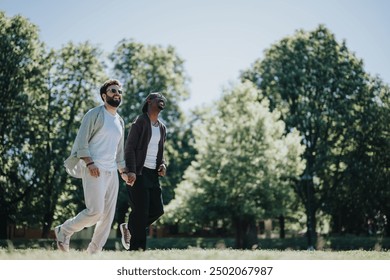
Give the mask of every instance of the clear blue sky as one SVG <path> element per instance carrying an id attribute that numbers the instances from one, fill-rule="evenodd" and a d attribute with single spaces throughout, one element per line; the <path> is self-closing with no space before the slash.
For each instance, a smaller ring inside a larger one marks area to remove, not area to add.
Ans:
<path id="1" fill-rule="evenodd" d="M 146 44 L 173 45 L 184 60 L 187 73 L 191 78 L 190 88 L 191 98 L 182 105 L 185 110 L 203 104 L 207 104 L 219 98 L 222 92 L 221 88 L 228 85 L 230 81 L 237 82 L 240 71 L 250 66 L 258 58 L 262 58 L 264 50 L 282 38 L 293 34 L 298 28 L 310 31 L 322 23 L 335 34 L 338 41 L 346 40 L 348 48 L 364 61 L 366 71 L 373 75 L 379 75 L 386 83 L 390 84 L 390 1 L 384 0 L 271 0 L 120 0 L 68 0 L 64 1 L 46 0 L 0 0 L 0 8 L 9 16 L 20 14 L 28 18 L 40 28 L 40 37 L 49 47 L 58 48 L 70 41 L 77 42 L 89 41 L 110 53 L 122 38 L 130 38 Z"/>

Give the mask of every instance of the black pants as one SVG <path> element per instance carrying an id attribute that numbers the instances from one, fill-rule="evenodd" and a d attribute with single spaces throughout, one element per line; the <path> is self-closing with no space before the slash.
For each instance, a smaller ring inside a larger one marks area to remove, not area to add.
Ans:
<path id="1" fill-rule="evenodd" d="M 160 217 L 162 216 L 164 212 L 160 185 L 157 171 L 143 167 L 142 175 L 137 175 L 135 183 L 132 187 L 128 187 L 128 191 L 130 200 L 131 212 L 129 216 L 128 228 L 131 234 L 130 247 L 129 251 L 136 250 L 146 250 L 146 238 L 147 234 L 146 231 L 148 227 Z"/>

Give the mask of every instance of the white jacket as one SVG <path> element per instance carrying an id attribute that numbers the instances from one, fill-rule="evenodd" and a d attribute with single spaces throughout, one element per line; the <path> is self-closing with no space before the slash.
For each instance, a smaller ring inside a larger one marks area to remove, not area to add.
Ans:
<path id="1" fill-rule="evenodd" d="M 103 127 L 104 119 L 104 105 L 101 105 L 90 110 L 85 114 L 83 118 L 72 148 L 71 155 L 64 161 L 64 165 L 68 174 L 76 178 L 81 178 L 82 167 L 80 158 L 85 157 L 91 157 L 89 149 L 89 143 L 93 136 Z M 117 168 L 121 169 L 125 168 L 124 151 L 124 139 L 125 131 L 123 118 L 119 117 L 122 127 L 122 137 L 120 141 L 119 141 L 116 158 Z"/>

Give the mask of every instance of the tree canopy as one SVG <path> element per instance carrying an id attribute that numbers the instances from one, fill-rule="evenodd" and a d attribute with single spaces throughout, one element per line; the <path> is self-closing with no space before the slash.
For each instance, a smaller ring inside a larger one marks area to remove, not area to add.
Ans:
<path id="1" fill-rule="evenodd" d="M 0 151 L 1 155 L 0 164 L 0 238 L 6 238 L 7 232 L 7 221 L 13 222 L 17 219 L 18 207 L 23 199 L 33 190 L 30 180 L 31 176 L 31 172 L 29 164 L 30 154 L 28 147 L 29 138 L 26 130 L 29 126 L 28 120 L 29 96 L 28 92 L 29 84 L 39 72 L 38 58 L 42 53 L 42 44 L 39 39 L 37 27 L 21 16 L 17 16 L 10 18 L 6 17 L 5 13 L 0 11 L 0 86 L 1 90 L 0 109 L 1 113 L 0 130 Z"/>
<path id="2" fill-rule="evenodd" d="M 244 83 L 227 92 L 212 110 L 205 116 L 200 124 L 194 128 L 195 144 L 198 153 L 195 159 L 185 173 L 185 180 L 178 186 L 175 199 L 168 205 L 167 211 L 177 222 L 200 226 L 220 220 L 234 226 L 238 234 L 257 219 L 277 216 L 286 213 L 286 206 L 293 195 L 292 182 L 297 179 L 305 166 L 300 157 L 304 149 L 300 142 L 301 138 L 295 129 L 285 135 L 285 125 L 277 111 L 269 112 L 268 101 L 258 102 L 259 93 L 251 83 Z M 239 236 L 237 247 L 245 247 L 252 244 L 247 244 Z"/>
<path id="3" fill-rule="evenodd" d="M 374 82 L 364 70 L 362 60 L 358 59 L 347 47 L 345 42 L 339 43 L 328 29 L 321 25 L 312 32 L 299 31 L 293 36 L 284 38 L 265 51 L 264 58 L 256 61 L 251 68 L 241 73 L 242 80 L 249 80 L 255 83 L 262 92 L 270 101 L 271 108 L 282 112 L 282 118 L 286 123 L 286 132 L 295 127 L 303 134 L 303 143 L 306 147 L 304 157 L 307 163 L 303 179 L 297 186 L 297 192 L 306 206 L 308 219 L 313 235 L 315 230 L 316 211 L 320 209 L 332 215 L 334 232 L 341 232 L 343 228 L 351 232 L 361 231 L 365 224 L 364 215 L 369 215 L 365 210 L 347 214 L 356 205 L 361 205 L 364 194 L 370 189 L 389 189 L 389 182 L 376 184 L 372 180 L 359 180 L 359 189 L 356 184 L 357 174 L 365 174 L 378 172 L 377 161 L 373 158 L 379 157 L 378 150 L 373 151 L 370 141 L 375 141 L 375 147 L 384 151 L 388 150 L 389 136 L 389 126 L 378 125 L 377 118 L 382 119 L 389 111 L 389 89 L 378 81 Z M 381 176 L 388 177 L 388 169 L 382 164 Z M 374 203 L 369 206 L 375 212 Z M 360 199 L 354 196 L 358 191 Z M 368 154 L 362 150 L 371 150 Z M 356 219 L 350 220 L 351 215 Z"/>

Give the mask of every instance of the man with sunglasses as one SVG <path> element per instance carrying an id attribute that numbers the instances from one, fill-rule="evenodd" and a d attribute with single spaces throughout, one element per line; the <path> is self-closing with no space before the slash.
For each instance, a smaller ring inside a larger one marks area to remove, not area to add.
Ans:
<path id="1" fill-rule="evenodd" d="M 94 233 L 87 249 L 88 253 L 92 254 L 100 252 L 108 239 L 115 212 L 119 183 L 117 171 L 118 169 L 123 180 L 127 182 L 129 180 L 124 159 L 124 123 L 122 118 L 118 115 L 117 110 L 122 100 L 122 88 L 118 80 L 108 80 L 100 87 L 100 95 L 104 104 L 89 110 L 83 118 L 69 158 L 65 162 L 66 170 L 71 176 L 82 179 L 85 204 L 86 208 L 74 217 L 69 219 L 54 229 L 58 249 L 68 253 L 70 239 L 73 234 L 87 227 L 95 225 Z"/>
<path id="2" fill-rule="evenodd" d="M 128 178 L 127 183 L 131 209 L 129 216 L 128 226 L 121 224 L 122 242 L 125 248 L 131 251 L 145 250 L 147 230 L 150 225 L 163 215 L 163 206 L 159 176 L 165 176 L 166 172 L 166 167 L 164 157 L 164 145 L 166 138 L 166 128 L 159 118 L 159 114 L 165 108 L 166 102 L 166 98 L 159 92 L 149 94 L 145 100 L 142 109 L 142 114 L 138 116 L 132 124 L 126 141 L 125 150 L 125 155 L 126 167 L 128 171 Z"/>

